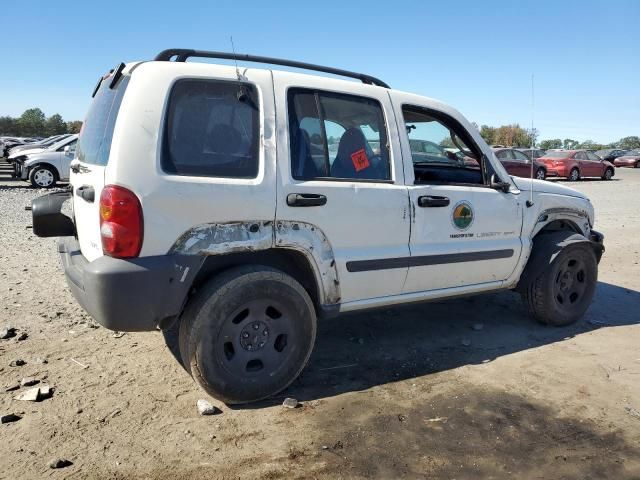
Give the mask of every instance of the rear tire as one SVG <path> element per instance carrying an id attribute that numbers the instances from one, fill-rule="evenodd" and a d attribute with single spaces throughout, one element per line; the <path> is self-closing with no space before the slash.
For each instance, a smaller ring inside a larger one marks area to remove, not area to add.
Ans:
<path id="1" fill-rule="evenodd" d="M 189 302 L 181 318 L 179 337 L 180 351 L 184 365 L 199 385 L 212 396 L 228 404 L 239 404 L 257 401 L 273 395 L 288 387 L 301 372 L 307 363 L 314 345 L 316 333 L 316 316 L 313 304 L 308 294 L 296 280 L 281 271 L 266 266 L 243 266 L 226 271 L 209 281 Z"/>
<path id="2" fill-rule="evenodd" d="M 640 160 L 638 163 L 637 161 L 634 167 L 635 168 L 640 168 Z"/>
<path id="3" fill-rule="evenodd" d="M 611 180 L 613 176 L 613 169 L 609 168 L 607 168 L 601 178 L 604 180 Z"/>
<path id="4" fill-rule="evenodd" d="M 34 188 L 50 188 L 55 187 L 57 180 L 57 173 L 51 167 L 45 166 L 37 166 L 31 170 L 28 177 L 31 184 Z"/>
<path id="5" fill-rule="evenodd" d="M 559 254 L 554 261 L 535 279 L 531 282 L 523 294 L 523 299 L 527 305 L 532 316 L 542 323 L 557 326 L 563 326 L 571 324 L 581 318 L 590 305 L 594 295 L 597 282 L 597 261 L 594 253 L 588 244 L 581 243 L 566 246 Z"/>
<path id="6" fill-rule="evenodd" d="M 573 168 L 570 172 L 568 179 L 568 180 L 573 181 L 578 181 L 580 178 L 580 173 L 578 169 L 577 168 Z"/>

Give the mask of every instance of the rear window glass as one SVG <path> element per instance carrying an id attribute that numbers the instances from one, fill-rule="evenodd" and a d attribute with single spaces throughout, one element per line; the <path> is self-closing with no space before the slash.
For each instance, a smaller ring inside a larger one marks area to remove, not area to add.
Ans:
<path id="1" fill-rule="evenodd" d="M 567 158 L 570 154 L 570 152 L 562 151 L 550 151 L 545 154 L 545 157 L 550 158 Z"/>
<path id="2" fill-rule="evenodd" d="M 130 76 L 124 76 L 113 90 L 109 88 L 110 78 L 103 80 L 93 100 L 82 126 L 77 148 L 77 158 L 82 162 L 97 165 L 107 166 L 116 119 Z"/>
<path id="3" fill-rule="evenodd" d="M 167 112 L 161 162 L 163 170 L 168 173 L 179 175 L 244 178 L 254 178 L 258 175 L 259 159 L 259 122 L 258 95 L 254 86 L 240 82 L 185 79 L 177 82 L 172 89 Z"/>

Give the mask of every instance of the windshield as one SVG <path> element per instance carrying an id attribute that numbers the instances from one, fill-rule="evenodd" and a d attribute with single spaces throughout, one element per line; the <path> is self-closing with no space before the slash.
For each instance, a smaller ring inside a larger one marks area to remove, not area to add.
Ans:
<path id="1" fill-rule="evenodd" d="M 598 156 L 606 156 L 614 150 L 600 150 L 595 152 Z"/>
<path id="2" fill-rule="evenodd" d="M 543 155 L 547 158 L 568 158 L 571 152 L 565 151 L 550 151 Z"/>
<path id="3" fill-rule="evenodd" d="M 625 152 L 625 156 L 640 156 L 640 149 L 635 149 L 630 151 L 629 150 L 626 154 Z"/>

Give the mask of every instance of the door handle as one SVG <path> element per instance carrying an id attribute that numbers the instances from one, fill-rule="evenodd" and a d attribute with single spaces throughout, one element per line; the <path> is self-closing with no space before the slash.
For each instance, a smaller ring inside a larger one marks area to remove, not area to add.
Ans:
<path id="1" fill-rule="evenodd" d="M 90 203 L 93 203 L 95 199 L 95 191 L 93 187 L 88 185 L 82 185 L 76 189 L 76 195 L 82 198 L 86 201 Z"/>
<path id="2" fill-rule="evenodd" d="M 445 207 L 450 204 L 450 200 L 448 197 L 438 196 L 422 196 L 418 197 L 418 207 Z"/>
<path id="3" fill-rule="evenodd" d="M 326 204 L 327 200 L 326 196 L 318 194 L 312 194 L 292 193 L 287 196 L 286 200 L 288 206 L 295 207 L 303 207 L 322 206 Z"/>

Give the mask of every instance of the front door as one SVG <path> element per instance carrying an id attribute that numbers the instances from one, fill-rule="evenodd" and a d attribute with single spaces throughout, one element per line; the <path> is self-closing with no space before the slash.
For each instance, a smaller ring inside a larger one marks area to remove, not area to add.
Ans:
<path id="1" fill-rule="evenodd" d="M 474 138 L 463 125 L 464 119 L 454 117 L 455 113 L 446 113 L 420 103 L 416 97 L 394 94 L 393 101 L 402 129 L 401 142 L 406 163 L 407 181 L 413 213 L 410 246 L 411 252 L 410 267 L 404 289 L 405 293 L 487 284 L 495 287 L 510 276 L 516 266 L 521 250 L 520 236 L 522 219 L 522 206 L 517 194 L 489 188 L 488 172 L 494 169 L 483 164 L 488 161 Z M 418 139 L 458 148 L 464 156 L 474 158 L 480 166 L 470 166 L 473 162 L 460 163 L 455 156 L 447 153 L 438 161 L 423 161 L 420 157 L 414 158 L 410 145 Z M 505 172 L 497 165 L 495 170 L 507 180 Z"/>
<path id="2" fill-rule="evenodd" d="M 276 223 L 299 222 L 321 231 L 328 240 L 335 260 L 341 297 L 333 300 L 347 308 L 349 303 L 400 293 L 406 278 L 410 224 L 407 191 L 404 181 L 397 129 L 389 98 L 385 90 L 355 83 L 347 94 L 325 90 L 326 81 L 305 79 L 305 88 L 297 88 L 287 73 L 273 71 L 277 112 L 277 129 L 278 173 L 283 188 L 278 191 Z"/>

